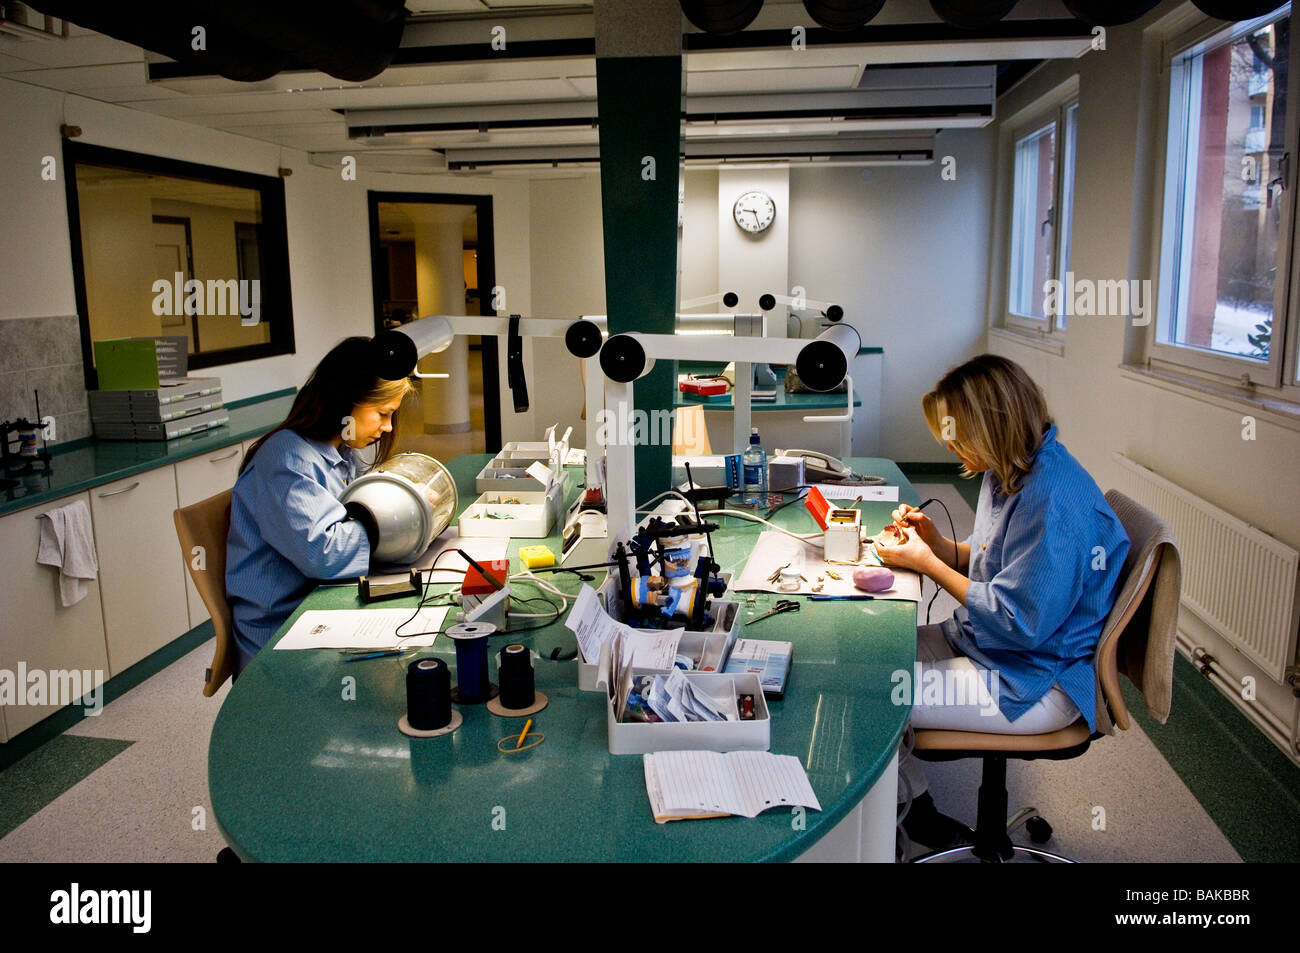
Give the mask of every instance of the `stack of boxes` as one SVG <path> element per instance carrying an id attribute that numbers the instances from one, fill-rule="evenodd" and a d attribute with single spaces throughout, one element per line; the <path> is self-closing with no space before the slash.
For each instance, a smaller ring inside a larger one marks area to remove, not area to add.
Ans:
<path id="1" fill-rule="evenodd" d="M 88 393 L 93 431 L 99 439 L 165 441 L 204 431 L 228 423 L 229 417 L 223 406 L 220 378 L 186 378 L 187 362 L 185 337 L 127 339 L 94 342 L 95 360 L 101 389 Z"/>

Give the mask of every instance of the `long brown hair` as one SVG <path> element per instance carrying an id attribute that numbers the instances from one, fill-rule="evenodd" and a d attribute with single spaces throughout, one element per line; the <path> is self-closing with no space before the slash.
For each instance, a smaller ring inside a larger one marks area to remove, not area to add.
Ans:
<path id="1" fill-rule="evenodd" d="M 243 472 L 266 440 L 279 431 L 289 429 L 308 439 L 324 442 L 339 436 L 347 420 L 359 404 L 381 404 L 404 397 L 414 389 L 412 380 L 409 376 L 390 381 L 375 374 L 375 361 L 370 338 L 357 336 L 344 339 L 322 359 L 298 393 L 285 420 L 254 443 L 242 461 L 239 473 Z M 400 409 L 393 414 L 390 433 L 381 434 L 372 467 L 382 463 L 395 453 L 399 433 Z"/>
<path id="2" fill-rule="evenodd" d="M 992 354 L 983 354 L 949 371 L 922 400 L 924 413 L 931 432 L 939 442 L 950 443 L 963 455 L 983 462 L 998 480 L 1002 494 L 1011 495 L 1020 490 L 1022 478 L 1031 471 L 1033 457 L 1041 446 L 1044 433 L 1052 422 L 1042 391 L 1020 364 Z M 963 467 L 963 477 L 975 475 Z"/>

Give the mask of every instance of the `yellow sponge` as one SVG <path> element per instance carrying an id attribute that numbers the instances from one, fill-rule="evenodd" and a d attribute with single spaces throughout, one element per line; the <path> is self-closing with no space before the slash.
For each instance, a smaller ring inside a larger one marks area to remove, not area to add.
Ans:
<path id="1" fill-rule="evenodd" d="M 556 564 L 555 556 L 547 546 L 542 545 L 522 546 L 519 551 L 519 557 L 524 566 L 528 569 L 532 569 L 552 566 Z"/>

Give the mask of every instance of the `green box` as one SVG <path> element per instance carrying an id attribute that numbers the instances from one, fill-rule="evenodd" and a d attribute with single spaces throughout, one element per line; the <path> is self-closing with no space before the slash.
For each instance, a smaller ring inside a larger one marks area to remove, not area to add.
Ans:
<path id="1" fill-rule="evenodd" d="M 93 342 L 94 357 L 100 390 L 126 390 L 158 388 L 159 376 L 155 339 L 143 339 L 115 339 Z"/>

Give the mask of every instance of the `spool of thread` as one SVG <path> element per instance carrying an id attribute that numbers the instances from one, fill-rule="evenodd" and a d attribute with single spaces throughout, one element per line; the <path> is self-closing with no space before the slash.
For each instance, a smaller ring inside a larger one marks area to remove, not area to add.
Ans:
<path id="1" fill-rule="evenodd" d="M 406 678 L 407 688 L 407 720 L 411 728 L 422 731 L 432 731 L 446 727 L 451 719 L 450 673 L 444 662 L 437 658 L 416 659 L 409 665 Z"/>
<path id="2" fill-rule="evenodd" d="M 499 654 L 499 666 L 500 702 L 503 708 L 510 710 L 526 708 L 534 704 L 536 699 L 534 676 L 529 649 L 521 644 L 512 644 L 504 647 Z"/>
<path id="3" fill-rule="evenodd" d="M 488 657 L 488 637 L 497 630 L 492 624 L 476 623 L 459 623 L 448 628 L 445 633 L 455 640 L 457 672 L 456 700 L 460 703 L 467 704 L 487 701 L 491 696 L 492 686 L 489 680 Z"/>

